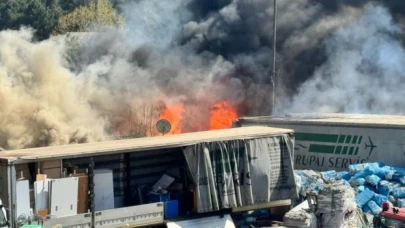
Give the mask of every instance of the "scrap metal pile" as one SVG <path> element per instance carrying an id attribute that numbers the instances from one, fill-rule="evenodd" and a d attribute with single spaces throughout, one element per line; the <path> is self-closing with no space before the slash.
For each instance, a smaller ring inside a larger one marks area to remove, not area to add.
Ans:
<path id="1" fill-rule="evenodd" d="M 316 195 L 317 199 L 315 210 L 306 200 L 306 209 L 292 210 L 284 216 L 284 225 L 287 227 L 317 227 L 317 223 L 323 227 L 363 227 L 372 224 L 374 216 L 378 216 L 382 210 L 381 206 L 385 202 L 389 202 L 392 206 L 401 207 L 405 207 L 405 169 L 387 166 L 381 163 L 366 163 L 360 164 L 350 165 L 348 171 L 337 172 L 333 170 L 322 172 L 317 172 L 310 170 L 297 170 L 295 173 L 299 192 L 303 199 L 310 195 Z"/>

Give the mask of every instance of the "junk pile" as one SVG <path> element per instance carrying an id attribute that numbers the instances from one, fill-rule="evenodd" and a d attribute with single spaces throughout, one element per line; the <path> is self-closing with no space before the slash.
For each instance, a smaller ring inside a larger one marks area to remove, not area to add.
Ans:
<path id="1" fill-rule="evenodd" d="M 320 221 L 321 227 L 350 227 L 344 224 L 349 224 L 349 220 L 353 212 L 356 208 L 355 199 L 355 193 L 351 186 L 346 185 L 344 181 L 338 181 L 332 184 L 327 184 L 319 193 L 317 199 L 317 205 L 316 214 Z M 354 227 L 358 227 L 356 223 Z"/>
<path id="2" fill-rule="evenodd" d="M 170 219 L 175 218 L 181 215 L 189 215 L 194 208 L 195 202 L 193 201 L 194 197 L 192 190 L 192 186 L 187 186 L 191 189 L 184 192 L 184 185 L 180 181 L 176 181 L 176 178 L 173 177 L 166 174 L 163 174 L 159 180 L 152 186 L 142 186 L 138 187 L 137 192 L 139 201 L 137 203 L 138 205 L 161 202 L 164 204 L 165 209 L 165 213 L 164 215 L 165 219 Z"/>
<path id="3" fill-rule="evenodd" d="M 309 209 L 309 205 L 308 201 L 305 201 L 300 204 L 291 210 L 284 216 L 283 221 L 283 225 L 286 227 L 296 228 L 300 227 L 305 228 L 317 228 L 317 218 L 313 212 Z"/>
<path id="4" fill-rule="evenodd" d="M 321 227 L 358 227 L 358 221 L 356 211 L 355 195 L 356 195 L 354 190 L 348 183 L 343 180 L 340 180 L 333 183 L 322 185 L 322 189 L 315 189 L 316 197 L 308 199 L 287 213 L 284 218 L 283 225 L 287 227 L 304 227 L 313 228 L 318 227 L 317 224 L 321 225 Z M 310 197 L 312 193 L 311 193 L 306 196 Z M 312 185 L 316 188 L 320 186 Z"/>
<path id="5" fill-rule="evenodd" d="M 295 208 L 286 214 L 284 218 L 284 225 L 287 227 L 314 227 L 315 223 L 320 224 L 324 227 L 357 227 L 368 223 L 372 223 L 373 216 L 378 216 L 382 210 L 381 206 L 385 202 L 390 202 L 390 206 L 405 207 L 405 169 L 387 166 L 381 163 L 366 163 L 360 164 L 350 165 L 348 171 L 337 172 L 333 170 L 322 172 L 317 172 L 310 170 L 298 170 L 295 172 L 297 183 L 297 187 L 302 199 L 307 198 L 308 195 L 315 195 L 317 199 L 316 202 L 316 207 L 312 207 L 310 203 L 307 207 L 294 210 Z M 368 218 L 368 222 L 364 222 L 364 217 Z M 315 222 L 313 215 L 317 218 Z"/>

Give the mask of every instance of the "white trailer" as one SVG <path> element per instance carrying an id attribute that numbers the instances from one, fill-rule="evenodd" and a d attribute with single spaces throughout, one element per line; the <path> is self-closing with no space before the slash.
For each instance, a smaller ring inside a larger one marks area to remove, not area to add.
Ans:
<path id="1" fill-rule="evenodd" d="M 336 170 L 346 170 L 349 164 L 372 162 L 382 162 L 388 165 L 405 167 L 405 116 L 381 115 L 339 114 L 295 114 L 278 117 L 251 117 L 241 118 L 235 122 L 235 126 L 263 126 L 278 127 L 294 129 L 295 133 L 295 169 Z"/>
<path id="2" fill-rule="evenodd" d="M 6 151 L 0 152 L 0 197 L 8 214 L 10 228 L 18 227 L 17 220 L 26 221 L 31 219 L 34 225 L 40 219 L 45 227 L 96 227 L 145 226 L 170 221 L 166 212 L 170 211 L 169 204 L 153 201 L 143 195 L 142 186 L 153 186 L 165 173 L 173 177 L 181 187 L 176 187 L 178 191 L 184 194 L 177 198 L 179 217 L 181 217 L 180 205 L 198 215 L 206 212 L 239 211 L 290 205 L 292 198 L 297 196 L 292 162 L 293 158 L 294 134 L 293 130 L 264 127 L 248 127 L 165 136 L 48 147 Z M 102 200 L 113 200 L 113 204 L 109 204 L 100 211 L 95 211 L 95 194 L 103 194 Z M 97 170 L 112 169 L 112 175 L 105 175 L 103 183 L 95 184 Z M 189 188 L 194 190 L 190 199 L 185 194 Z M 61 211 L 68 211 L 68 215 L 60 215 Z M 22 202 L 22 196 L 30 199 Z M 72 202 L 72 193 L 76 199 Z M 94 189 L 101 186 L 98 192 Z M 193 201 L 191 206 L 186 204 Z"/>

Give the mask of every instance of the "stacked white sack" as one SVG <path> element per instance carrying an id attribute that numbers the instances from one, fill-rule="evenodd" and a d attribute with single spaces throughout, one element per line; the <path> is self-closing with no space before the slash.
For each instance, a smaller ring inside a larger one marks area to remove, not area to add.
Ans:
<path id="1" fill-rule="evenodd" d="M 312 213 L 308 212 L 309 210 L 308 202 L 306 201 L 305 201 L 300 204 L 291 210 L 284 216 L 283 221 L 283 226 L 290 228 L 317 228 L 317 220 L 316 216 Z"/>
<path id="2" fill-rule="evenodd" d="M 332 184 L 325 185 L 323 190 L 320 191 L 318 197 L 318 208 L 316 214 L 320 216 L 322 223 L 322 227 L 335 228 L 345 227 L 345 218 L 346 214 L 355 210 L 356 209 L 355 196 L 355 191 L 348 185 L 346 185 L 344 181 L 339 181 Z"/>

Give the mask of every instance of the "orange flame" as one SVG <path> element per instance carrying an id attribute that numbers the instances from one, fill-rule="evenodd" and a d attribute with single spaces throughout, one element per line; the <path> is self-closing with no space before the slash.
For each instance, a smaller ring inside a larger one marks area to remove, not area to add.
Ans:
<path id="1" fill-rule="evenodd" d="M 234 120 L 237 120 L 238 117 L 236 109 L 227 101 L 221 101 L 211 106 L 209 113 L 209 122 L 206 122 L 206 126 L 201 126 L 200 130 L 215 130 L 222 129 L 231 128 Z M 180 103 L 175 105 L 167 106 L 160 116 L 160 119 L 165 119 L 169 121 L 171 125 L 171 130 L 168 134 L 177 134 L 186 132 L 191 130 L 189 129 L 182 129 L 179 124 L 182 119 L 184 111 L 184 105 Z"/>
<path id="2" fill-rule="evenodd" d="M 171 125 L 171 129 L 169 133 L 167 134 L 176 134 L 181 133 L 181 128 L 180 130 L 179 123 L 181 119 L 183 111 L 184 113 L 184 108 L 182 104 L 177 104 L 175 105 L 166 107 L 166 108 L 162 114 L 160 116 L 161 119 L 165 119 L 169 121 Z"/>
<path id="3" fill-rule="evenodd" d="M 223 101 L 215 104 L 211 107 L 210 116 L 210 130 L 222 129 L 231 128 L 232 126 L 232 121 L 237 120 L 238 116 L 236 111 L 229 102 Z"/>

